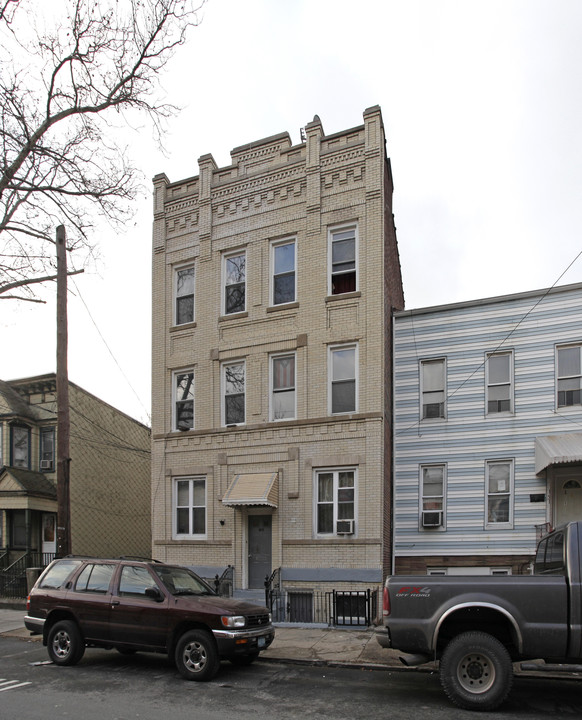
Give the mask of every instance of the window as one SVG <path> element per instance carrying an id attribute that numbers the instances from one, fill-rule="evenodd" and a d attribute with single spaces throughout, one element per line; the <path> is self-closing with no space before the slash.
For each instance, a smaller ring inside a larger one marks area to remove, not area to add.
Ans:
<path id="1" fill-rule="evenodd" d="M 336 295 L 357 291 L 356 234 L 356 227 L 340 228 L 330 231 L 329 261 L 330 271 L 330 282 L 329 295 Z"/>
<path id="2" fill-rule="evenodd" d="M 206 532 L 206 477 L 194 477 L 192 478 L 182 478 L 175 480 L 174 489 L 175 506 L 174 517 L 174 537 L 185 537 L 204 536 Z"/>
<path id="3" fill-rule="evenodd" d="M 486 486 L 487 490 L 486 527 L 510 527 L 512 516 L 512 473 L 513 469 L 511 461 L 492 461 L 486 463 Z"/>
<path id="4" fill-rule="evenodd" d="M 13 467 L 25 468 L 29 469 L 30 453 L 30 432 L 29 428 L 15 425 L 11 427 L 11 463 Z"/>
<path id="5" fill-rule="evenodd" d="M 295 256 L 295 240 L 277 243 L 271 246 L 272 258 L 272 305 L 276 305 L 294 302 L 296 298 L 296 291 L 295 268 L 296 261 Z"/>
<path id="6" fill-rule="evenodd" d="M 110 583 L 116 566 L 112 564 L 88 564 L 79 575 L 76 582 L 75 589 L 78 592 L 87 592 L 105 594 L 108 592 Z"/>
<path id="7" fill-rule="evenodd" d="M 433 465 L 429 466 L 421 466 L 421 527 L 427 529 L 444 527 L 444 511 L 445 469 L 445 465 Z"/>
<path id="8" fill-rule="evenodd" d="M 55 431 L 54 426 L 40 429 L 40 471 L 50 471 L 54 470 L 55 444 Z"/>
<path id="9" fill-rule="evenodd" d="M 246 253 L 243 251 L 233 254 L 224 256 L 223 261 L 224 294 L 223 303 L 224 301 L 223 313 L 225 315 L 242 312 L 246 310 Z"/>
<path id="10" fill-rule="evenodd" d="M 183 371 L 174 373 L 174 409 L 173 430 L 187 431 L 194 427 L 194 373 L 191 371 Z"/>
<path id="11" fill-rule="evenodd" d="M 295 354 L 275 356 L 271 357 L 271 421 L 294 419 L 296 415 L 295 402 Z"/>
<path id="12" fill-rule="evenodd" d="M 223 394 L 223 423 L 225 426 L 245 424 L 245 363 L 243 362 L 222 365 L 223 374 L 222 378 Z"/>
<path id="13" fill-rule="evenodd" d="M 357 346 L 346 347 L 330 347 L 330 414 L 338 414 L 356 412 L 357 408 Z"/>
<path id="14" fill-rule="evenodd" d="M 82 560 L 72 559 L 60 560 L 51 567 L 42 577 L 39 584 L 39 588 L 50 589 L 58 589 L 62 587 L 74 571 L 77 570 L 82 563 Z"/>
<path id="15" fill-rule="evenodd" d="M 581 355 L 582 345 L 557 348 L 557 365 L 558 369 L 557 378 L 557 403 L 558 407 L 566 407 L 582 404 L 581 395 L 582 376 L 581 365 Z"/>
<path id="16" fill-rule="evenodd" d="M 445 417 L 445 359 L 437 359 L 439 360 L 421 361 L 421 385 L 422 407 L 422 419 L 436 419 Z"/>
<path id="17" fill-rule="evenodd" d="M 338 469 L 316 471 L 316 531 L 318 535 L 350 535 L 355 533 L 355 489 L 356 473 L 355 469 Z"/>
<path id="18" fill-rule="evenodd" d="M 188 267 L 186 268 L 180 268 L 175 271 L 175 325 L 180 325 L 194 322 L 194 284 L 195 276 L 194 267 Z"/>
<path id="19" fill-rule="evenodd" d="M 156 587 L 156 583 L 146 568 L 141 566 L 123 566 L 121 573 L 119 591 L 119 596 L 145 597 L 145 591 L 149 588 Z"/>
<path id="20" fill-rule="evenodd" d="M 492 414 L 512 411 L 512 353 L 495 353 L 487 356 L 486 372 L 487 392 L 487 413 Z"/>

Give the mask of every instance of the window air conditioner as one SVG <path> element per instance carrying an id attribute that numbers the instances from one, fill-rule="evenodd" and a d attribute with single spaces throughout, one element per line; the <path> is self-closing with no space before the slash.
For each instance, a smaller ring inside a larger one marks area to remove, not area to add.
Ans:
<path id="1" fill-rule="evenodd" d="M 336 530 L 337 534 L 350 535 L 354 533 L 354 519 L 350 520 L 338 520 L 336 526 Z"/>
<path id="2" fill-rule="evenodd" d="M 442 526 L 442 510 L 438 511 L 422 511 L 422 527 L 437 527 Z"/>
<path id="3" fill-rule="evenodd" d="M 40 469 L 43 470 L 52 470 L 53 466 L 53 464 L 52 460 L 41 460 L 40 463 Z"/>

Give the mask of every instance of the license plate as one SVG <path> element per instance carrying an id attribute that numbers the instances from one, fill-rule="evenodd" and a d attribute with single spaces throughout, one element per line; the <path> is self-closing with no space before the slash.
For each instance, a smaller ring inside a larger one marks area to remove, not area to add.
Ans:
<path id="1" fill-rule="evenodd" d="M 260 648 L 264 648 L 266 643 L 265 638 L 263 637 L 259 637 L 257 640 L 257 646 Z"/>

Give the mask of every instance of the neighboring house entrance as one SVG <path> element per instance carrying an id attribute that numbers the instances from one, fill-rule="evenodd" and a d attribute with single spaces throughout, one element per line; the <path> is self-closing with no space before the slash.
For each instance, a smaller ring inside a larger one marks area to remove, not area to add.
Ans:
<path id="1" fill-rule="evenodd" d="M 576 470 L 567 472 L 557 472 L 554 479 L 554 503 L 555 525 L 556 527 L 573 520 L 582 520 L 582 470 L 578 468 Z"/>
<path id="2" fill-rule="evenodd" d="M 56 515 L 53 513 L 42 513 L 42 553 L 56 553 Z"/>
<path id="3" fill-rule="evenodd" d="M 248 515 L 248 584 L 249 588 L 263 588 L 264 584 L 265 578 L 271 574 L 272 552 L 272 515 Z"/>

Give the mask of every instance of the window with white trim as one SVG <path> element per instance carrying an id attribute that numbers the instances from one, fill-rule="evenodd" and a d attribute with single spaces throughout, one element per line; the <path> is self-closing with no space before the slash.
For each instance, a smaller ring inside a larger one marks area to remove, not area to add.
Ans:
<path id="1" fill-rule="evenodd" d="M 14 467 L 30 469 L 30 429 L 24 426 L 12 425 L 11 428 L 11 465 Z"/>
<path id="2" fill-rule="evenodd" d="M 177 430 L 184 431 L 193 429 L 194 425 L 194 370 L 176 371 L 173 375 L 173 430 Z"/>
<path id="3" fill-rule="evenodd" d="M 222 418 L 224 426 L 240 425 L 245 423 L 245 378 L 246 370 L 244 361 L 232 363 L 225 363 L 222 367 Z"/>
<path id="4" fill-rule="evenodd" d="M 582 363 L 581 359 L 582 345 L 573 345 L 569 346 L 557 347 L 557 408 L 582 405 L 582 396 L 581 392 L 582 384 Z"/>
<path id="5" fill-rule="evenodd" d="M 223 314 L 225 315 L 243 312 L 246 310 L 246 253 L 245 250 L 223 256 Z"/>
<path id="6" fill-rule="evenodd" d="M 194 305 L 195 273 L 194 266 L 176 268 L 174 280 L 175 304 L 174 310 L 175 314 L 174 321 L 175 325 L 180 325 L 194 322 Z"/>
<path id="7" fill-rule="evenodd" d="M 512 526 L 513 502 L 513 462 L 508 460 L 488 461 L 486 465 L 486 528 L 493 528 L 498 527 L 507 528 Z"/>
<path id="8" fill-rule="evenodd" d="M 357 411 L 357 378 L 358 356 L 357 345 L 329 347 L 329 406 L 330 414 L 352 413 Z"/>
<path id="9" fill-rule="evenodd" d="M 317 470 L 315 474 L 316 512 L 315 522 L 317 535 L 350 535 L 355 533 L 356 503 L 356 468 L 339 468 L 335 469 Z"/>
<path id="10" fill-rule="evenodd" d="M 55 427 L 44 427 L 40 429 L 40 471 L 54 471 L 55 447 Z"/>
<path id="11" fill-rule="evenodd" d="M 270 413 L 272 421 L 295 419 L 296 415 L 296 379 L 295 364 L 296 357 L 294 352 L 290 354 L 271 356 L 271 394 Z"/>
<path id="12" fill-rule="evenodd" d="M 422 419 L 437 419 L 445 417 L 445 359 L 437 359 L 421 361 L 420 365 L 421 369 L 421 415 Z"/>
<path id="13" fill-rule="evenodd" d="M 513 412 L 513 355 L 510 351 L 509 352 L 493 353 L 487 355 L 486 370 L 487 398 L 487 414 L 492 414 L 509 412 Z"/>
<path id="14" fill-rule="evenodd" d="M 446 476 L 446 467 L 443 463 L 438 465 L 426 465 L 420 466 L 421 500 L 421 508 L 420 527 L 426 529 L 443 528 L 445 525 L 445 498 Z"/>
<path id="15" fill-rule="evenodd" d="M 206 535 L 206 517 L 207 499 L 206 476 L 197 476 L 195 477 L 182 477 L 174 479 L 174 538 L 177 539 L 202 537 Z"/>
<path id="16" fill-rule="evenodd" d="M 293 239 L 271 243 L 271 266 L 272 270 L 271 283 L 271 303 L 273 306 L 282 304 L 295 302 L 296 298 L 296 241 Z"/>
<path id="17" fill-rule="evenodd" d="M 330 229 L 329 234 L 329 295 L 335 295 L 353 292 L 357 291 L 357 237 L 356 226 Z"/>

